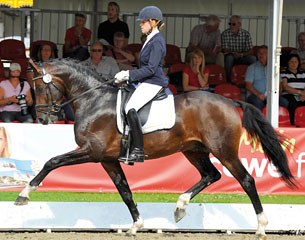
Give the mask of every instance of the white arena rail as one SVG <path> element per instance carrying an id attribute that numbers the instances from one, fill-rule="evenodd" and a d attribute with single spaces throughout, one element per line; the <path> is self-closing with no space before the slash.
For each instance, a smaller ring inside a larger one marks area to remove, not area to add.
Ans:
<path id="1" fill-rule="evenodd" d="M 123 203 L 97 202 L 31 202 L 25 206 L 15 206 L 13 202 L 0 202 L 0 231 L 46 230 L 47 231 L 107 231 L 112 230 L 120 232 L 129 229 L 132 223 L 132 219 L 127 208 Z M 208 203 L 196 204 L 191 204 L 187 206 L 187 215 L 179 222 L 175 224 L 174 215 L 175 203 L 147 203 L 139 202 L 138 208 L 144 221 L 144 226 L 143 231 L 147 230 L 166 231 L 188 231 L 192 232 L 213 231 L 242 232 L 255 232 L 257 227 L 256 216 L 251 204 L 212 204 Z M 305 205 L 277 204 L 263 204 L 269 221 L 266 232 L 295 232 L 297 233 L 305 231 Z"/>

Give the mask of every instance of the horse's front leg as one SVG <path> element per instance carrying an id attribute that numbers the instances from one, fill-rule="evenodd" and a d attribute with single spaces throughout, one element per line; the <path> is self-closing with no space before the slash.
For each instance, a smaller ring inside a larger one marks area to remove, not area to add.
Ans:
<path id="1" fill-rule="evenodd" d="M 30 182 L 21 192 L 17 198 L 15 202 L 15 205 L 25 205 L 27 204 L 29 200 L 29 196 L 30 192 L 36 190 L 36 189 L 46 176 L 53 170 L 60 167 L 70 165 L 78 164 L 82 163 L 89 162 L 90 158 L 89 159 L 88 151 L 85 149 L 78 149 L 68 153 L 54 157 L 47 161 L 42 169 Z"/>
<path id="2" fill-rule="evenodd" d="M 135 235 L 139 229 L 143 228 L 144 224 L 144 222 L 140 216 L 139 212 L 134 202 L 132 197 L 132 193 L 130 189 L 125 175 L 118 160 L 115 160 L 107 162 L 102 162 L 102 164 L 104 168 L 114 183 L 125 204 L 126 204 L 132 216 L 134 222 L 131 228 L 128 232 L 130 234 Z"/>

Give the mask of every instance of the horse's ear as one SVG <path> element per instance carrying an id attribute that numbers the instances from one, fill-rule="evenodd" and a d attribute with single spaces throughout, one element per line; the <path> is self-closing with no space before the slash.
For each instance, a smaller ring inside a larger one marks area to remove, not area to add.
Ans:
<path id="1" fill-rule="evenodd" d="M 30 63 L 31 65 L 38 73 L 42 75 L 42 71 L 34 62 L 30 57 L 29 61 L 29 65 Z"/>

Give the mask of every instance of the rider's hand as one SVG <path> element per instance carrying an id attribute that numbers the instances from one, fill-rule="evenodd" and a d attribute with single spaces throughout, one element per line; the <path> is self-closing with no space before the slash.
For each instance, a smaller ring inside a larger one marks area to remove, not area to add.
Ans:
<path id="1" fill-rule="evenodd" d="M 124 70 L 119 72 L 115 75 L 114 79 L 115 77 L 115 82 L 116 84 L 129 80 L 129 72 L 128 70 Z"/>

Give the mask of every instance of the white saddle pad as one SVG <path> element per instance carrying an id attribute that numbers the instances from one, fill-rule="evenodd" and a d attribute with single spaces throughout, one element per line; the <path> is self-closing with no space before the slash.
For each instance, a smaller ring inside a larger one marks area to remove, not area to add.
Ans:
<path id="1" fill-rule="evenodd" d="M 153 101 L 149 114 L 148 118 L 144 126 L 142 126 L 142 130 L 144 134 L 158 130 L 165 129 L 169 129 L 173 127 L 175 123 L 176 116 L 175 112 L 174 97 L 171 93 L 167 98 L 163 99 L 164 100 Z M 118 91 L 116 108 L 117 116 L 117 126 L 120 133 L 123 133 L 123 121 L 121 117 L 120 111 L 121 105 L 121 90 Z"/>

